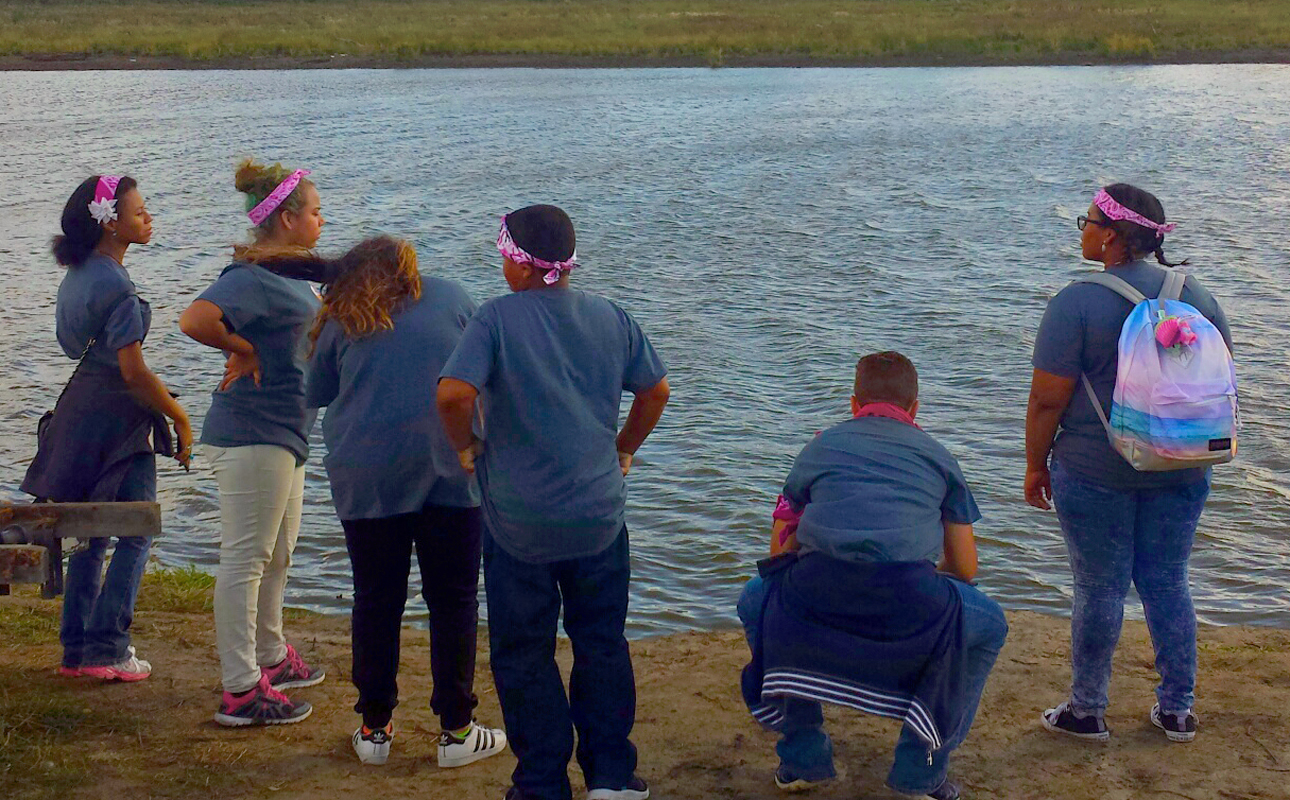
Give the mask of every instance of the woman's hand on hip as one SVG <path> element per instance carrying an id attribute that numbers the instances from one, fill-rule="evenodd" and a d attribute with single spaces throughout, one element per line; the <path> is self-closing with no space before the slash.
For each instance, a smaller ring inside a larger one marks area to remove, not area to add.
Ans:
<path id="1" fill-rule="evenodd" d="M 258 355 L 253 351 L 248 354 L 234 352 L 228 353 L 224 376 L 217 390 L 222 392 L 240 378 L 250 376 L 258 388 L 261 384 L 262 373 Z"/>
<path id="2" fill-rule="evenodd" d="M 1050 510 L 1052 494 L 1050 473 L 1047 467 L 1028 467 L 1025 477 L 1024 486 L 1024 493 L 1026 501 L 1030 505 L 1043 510 Z"/>

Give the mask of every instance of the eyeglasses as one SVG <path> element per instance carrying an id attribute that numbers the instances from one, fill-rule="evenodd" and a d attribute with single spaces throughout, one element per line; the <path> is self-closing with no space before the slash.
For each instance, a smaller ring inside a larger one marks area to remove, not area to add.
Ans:
<path id="1" fill-rule="evenodd" d="M 1091 218 L 1085 215 L 1079 215 L 1076 219 L 1077 227 L 1081 232 L 1085 229 L 1087 224 L 1091 223 L 1099 226 L 1108 227 L 1110 226 L 1110 222 Z"/>

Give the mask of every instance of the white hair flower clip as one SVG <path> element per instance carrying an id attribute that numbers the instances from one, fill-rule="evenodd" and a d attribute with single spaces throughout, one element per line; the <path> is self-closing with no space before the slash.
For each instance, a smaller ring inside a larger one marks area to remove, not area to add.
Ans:
<path id="1" fill-rule="evenodd" d="M 88 208 L 90 215 L 100 225 L 119 219 L 116 210 L 117 199 L 106 199 L 93 201 L 89 203 Z"/>
<path id="2" fill-rule="evenodd" d="M 118 219 L 116 208 L 117 201 L 115 195 L 122 176 L 105 175 L 100 177 L 96 184 L 94 198 L 88 205 L 88 210 L 91 216 L 98 224 L 102 225 Z"/>

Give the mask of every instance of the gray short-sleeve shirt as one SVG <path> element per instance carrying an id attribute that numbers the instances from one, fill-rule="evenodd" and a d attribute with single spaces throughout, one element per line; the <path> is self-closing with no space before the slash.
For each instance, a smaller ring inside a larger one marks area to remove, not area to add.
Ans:
<path id="1" fill-rule="evenodd" d="M 466 381 L 481 393 L 484 449 L 476 463 L 486 524 L 496 543 L 517 559 L 536 564 L 594 555 L 613 543 L 623 527 L 626 489 L 617 459 L 616 438 L 622 391 L 641 392 L 654 387 L 665 377 L 666 369 L 638 324 L 612 301 L 572 289 L 548 288 L 513 293 L 484 303 L 471 320 L 440 377 Z"/>
<path id="2" fill-rule="evenodd" d="M 325 324 L 315 347 L 306 384 L 306 403 L 311 407 L 328 407 L 321 424 L 327 449 L 323 462 L 328 474 L 337 515 L 344 520 L 381 518 L 420 511 L 427 504 L 455 507 L 479 506 L 476 482 L 462 470 L 455 452 L 444 431 L 435 402 L 436 380 L 474 311 L 475 304 L 458 284 L 441 278 L 422 275 L 422 296 L 393 313 L 394 329 L 353 339 L 332 319 Z"/>
<path id="3" fill-rule="evenodd" d="M 198 297 L 219 307 L 227 327 L 253 344 L 261 364 L 262 378 L 259 387 L 249 378 L 241 378 L 223 391 L 214 391 L 201 436 L 202 443 L 223 447 L 269 444 L 288 448 L 302 465 L 308 455 L 308 434 L 317 413 L 306 408 L 304 390 L 308 334 L 320 303 L 313 287 L 305 281 L 281 277 L 260 266 L 235 263 L 226 268 L 217 280 Z"/>

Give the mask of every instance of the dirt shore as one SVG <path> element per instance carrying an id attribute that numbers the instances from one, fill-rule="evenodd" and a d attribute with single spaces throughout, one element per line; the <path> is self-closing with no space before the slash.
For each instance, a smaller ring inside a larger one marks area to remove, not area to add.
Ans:
<path id="1" fill-rule="evenodd" d="M 302 724 L 270 729 L 227 730 L 210 721 L 219 697 L 211 618 L 205 614 L 143 612 L 136 622 L 136 644 L 156 669 L 152 678 L 137 685 L 113 685 L 57 677 L 56 604 L 19 596 L 0 600 L 0 796 L 17 800 L 53 798 L 335 798 L 502 798 L 514 761 L 509 753 L 465 768 L 441 771 L 433 762 L 437 725 L 429 710 L 428 651 L 425 632 L 406 629 L 394 754 L 385 767 L 360 767 L 350 749 L 355 692 L 349 682 L 348 619 L 293 613 L 288 633 L 308 658 L 329 670 L 325 684 L 299 691 L 317 710 Z M 1285 800 L 1290 790 L 1290 630 L 1243 627 L 1201 629 L 1199 697 L 1202 732 L 1192 745 L 1170 744 L 1147 720 L 1155 678 L 1144 625 L 1129 622 L 1117 656 L 1108 744 L 1091 744 L 1047 734 L 1037 723 L 1040 710 L 1063 697 L 1068 681 L 1066 620 L 1015 612 L 1009 641 L 991 678 L 975 728 L 953 764 L 966 798 L 1112 800 L 1179 798 L 1186 800 Z M 741 704 L 735 685 L 747 654 L 739 631 L 655 637 L 632 643 L 639 690 L 639 710 L 634 737 L 640 751 L 640 771 L 660 799 L 775 798 L 773 736 L 758 729 Z M 881 787 L 897 728 L 890 722 L 834 708 L 827 713 L 842 777 L 809 795 L 822 800 L 895 797 Z M 479 667 L 480 720 L 501 724 L 484 648 Z M 576 797 L 582 782 L 575 766 L 571 771 Z M 562 645 L 560 658 L 567 670 L 569 650 Z"/>
<path id="2" fill-rule="evenodd" d="M 1145 59 L 1137 56 L 1110 57 L 1083 53 L 1054 53 L 1039 59 L 930 55 L 853 57 L 829 57 L 783 54 L 741 55 L 727 54 L 720 57 L 632 55 L 586 56 L 527 54 L 422 55 L 406 57 L 340 55 L 189 58 L 174 56 L 135 56 L 112 54 L 54 53 L 0 56 L 0 71 L 129 70 L 397 69 L 528 68 L 713 68 L 772 67 L 804 68 L 1046 66 L 1065 66 L 1256 63 L 1265 64 L 1290 64 L 1290 48 L 1254 48 L 1237 50 L 1178 52 Z"/>

